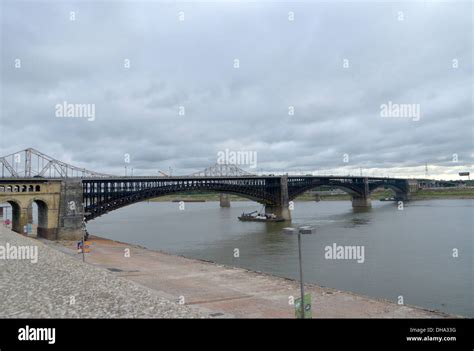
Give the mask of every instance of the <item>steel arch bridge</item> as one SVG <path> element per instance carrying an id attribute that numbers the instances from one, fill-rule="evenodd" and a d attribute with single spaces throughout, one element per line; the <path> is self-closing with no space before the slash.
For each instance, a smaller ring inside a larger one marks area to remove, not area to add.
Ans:
<path id="1" fill-rule="evenodd" d="M 418 181 L 397 178 L 336 176 L 320 176 L 256 175 L 243 171 L 235 165 L 217 164 L 199 172 L 186 176 L 137 176 L 125 177 L 113 176 L 84 169 L 62 162 L 31 148 L 0 158 L 1 173 L 0 184 L 0 202 L 9 202 L 13 209 L 14 229 L 19 232 L 27 222 L 28 207 L 34 202 L 41 204 L 40 208 L 42 220 L 38 233 L 43 233 L 48 238 L 74 238 L 81 237 L 84 223 L 117 209 L 142 201 L 161 196 L 184 192 L 203 191 L 211 191 L 223 194 L 235 194 L 263 204 L 266 211 L 274 213 L 288 220 L 291 219 L 289 203 L 304 192 L 322 186 L 341 189 L 351 195 L 353 207 L 370 207 L 370 195 L 378 186 L 393 189 L 397 199 L 407 200 L 411 191 L 417 190 Z"/>
<path id="2" fill-rule="evenodd" d="M 273 204 L 279 201 L 280 188 L 278 178 L 260 177 L 241 177 L 237 176 L 231 177 L 172 177 L 149 179 L 145 178 L 123 179 L 83 179 L 83 201 L 86 214 L 85 219 L 90 220 L 110 211 L 135 203 L 158 197 L 182 192 L 201 191 L 209 191 L 239 195 L 248 199 L 266 204 Z"/>
<path id="3" fill-rule="evenodd" d="M 307 191 L 323 186 L 340 189 L 353 196 L 359 197 L 369 195 L 376 189 L 380 187 L 392 189 L 398 197 L 402 197 L 410 191 L 409 181 L 405 179 L 395 178 L 361 177 L 351 177 L 325 176 L 321 177 L 311 176 L 297 177 L 299 176 L 294 176 L 288 178 L 288 191 L 290 200 L 293 199 Z"/>
<path id="4" fill-rule="evenodd" d="M 409 192 L 409 186 L 407 180 L 402 179 L 380 178 L 347 177 L 327 176 L 323 177 L 311 176 L 224 176 L 214 177 L 190 176 L 192 177 L 126 178 L 86 178 L 82 180 L 83 190 L 83 202 L 87 221 L 100 216 L 108 212 L 131 204 L 158 197 L 182 192 L 201 191 L 211 191 L 221 193 L 235 194 L 263 204 L 272 209 L 286 206 L 288 202 L 307 191 L 322 186 L 342 189 L 356 199 L 369 199 L 371 193 L 378 187 L 390 188 L 394 190 L 397 198 L 406 200 Z"/>

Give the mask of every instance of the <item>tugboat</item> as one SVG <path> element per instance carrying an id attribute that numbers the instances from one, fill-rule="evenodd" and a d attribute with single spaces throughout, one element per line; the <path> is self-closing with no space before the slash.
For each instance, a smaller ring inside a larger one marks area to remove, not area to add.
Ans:
<path id="1" fill-rule="evenodd" d="M 388 197 L 386 198 L 381 198 L 380 201 L 395 201 L 397 200 L 393 197 L 388 198 Z"/>
<path id="2" fill-rule="evenodd" d="M 239 220 L 244 221 L 266 222 L 281 222 L 285 220 L 282 218 L 278 218 L 275 214 L 269 213 L 258 213 L 258 211 L 254 211 L 252 212 L 246 213 L 242 213 L 242 215 L 238 217 Z"/>

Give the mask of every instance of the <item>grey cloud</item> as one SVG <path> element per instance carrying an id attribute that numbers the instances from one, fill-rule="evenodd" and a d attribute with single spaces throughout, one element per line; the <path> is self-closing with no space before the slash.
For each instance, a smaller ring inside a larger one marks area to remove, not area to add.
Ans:
<path id="1" fill-rule="evenodd" d="M 175 173 L 185 174 L 202 169 L 215 162 L 217 151 L 226 149 L 258 151 L 258 168 L 266 171 L 332 169 L 343 167 L 383 168 L 420 166 L 426 163 L 449 167 L 452 153 L 460 154 L 459 164 L 472 169 L 473 132 L 472 123 L 472 3 L 393 3 L 381 5 L 373 3 L 227 4 L 97 3 L 3 2 L 1 53 L 2 92 L 0 141 L 1 155 L 32 146 L 52 156 L 98 171 L 123 173 L 123 154 L 130 153 L 135 171 L 144 173 L 173 168 Z M 380 118 L 380 105 L 388 102 L 421 104 L 422 117 L 419 122 Z M 63 119 L 54 117 L 54 105 L 64 102 L 96 104 L 96 119 L 92 122 L 81 119 Z M 14 58 L 22 58 L 22 69 L 14 69 Z M 295 11 L 295 22 L 287 21 L 287 11 Z M 341 163 L 344 152 L 351 156 L 349 165 Z M 76 22 L 69 21 L 69 11 L 76 11 Z M 397 13 L 404 10 L 405 21 L 397 21 Z M 185 11 L 185 21 L 178 21 L 178 11 Z M 288 116 L 288 106 L 295 106 L 295 116 Z M 240 59 L 240 69 L 233 69 L 234 58 Z M 186 110 L 185 117 L 177 114 L 181 104 Z M 125 58 L 131 61 L 130 70 L 123 67 Z M 342 68 L 343 59 L 349 59 L 350 68 Z M 452 59 L 459 60 L 459 68 L 452 69 Z"/>

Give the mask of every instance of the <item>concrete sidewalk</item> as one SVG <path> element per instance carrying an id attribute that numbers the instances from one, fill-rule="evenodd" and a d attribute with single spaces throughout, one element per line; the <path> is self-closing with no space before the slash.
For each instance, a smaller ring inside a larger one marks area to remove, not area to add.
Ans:
<path id="1" fill-rule="evenodd" d="M 299 297 L 299 283 L 294 281 L 265 274 L 172 255 L 100 238 L 92 237 L 93 246 L 86 259 L 91 264 L 107 269 L 116 275 L 156 290 L 162 297 L 175 301 L 180 301 L 188 305 L 199 307 L 200 312 L 213 317 L 262 318 L 294 318 L 294 306 L 289 304 L 289 296 Z M 441 312 L 437 312 L 411 306 L 401 306 L 388 301 L 375 299 L 355 294 L 308 284 L 305 289 L 313 295 L 313 315 L 317 318 L 441 318 L 454 317 Z M 70 253 L 78 256 L 72 243 L 64 242 Z M 125 249 L 130 249 L 130 257 L 125 257 Z M 50 245 L 61 245 L 50 242 Z"/>

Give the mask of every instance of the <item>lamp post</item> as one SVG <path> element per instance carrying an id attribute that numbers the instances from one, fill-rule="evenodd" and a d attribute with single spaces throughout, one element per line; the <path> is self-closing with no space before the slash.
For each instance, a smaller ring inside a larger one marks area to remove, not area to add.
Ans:
<path id="1" fill-rule="evenodd" d="M 300 282 L 300 290 L 301 298 L 300 302 L 301 310 L 301 318 L 304 319 L 304 283 L 303 276 L 302 259 L 301 238 L 301 234 L 313 234 L 314 231 L 312 227 L 308 226 L 301 226 L 303 227 L 296 228 L 288 227 L 283 229 L 283 232 L 287 235 L 293 235 L 298 234 L 298 242 L 299 260 Z"/>

